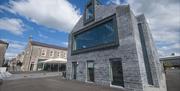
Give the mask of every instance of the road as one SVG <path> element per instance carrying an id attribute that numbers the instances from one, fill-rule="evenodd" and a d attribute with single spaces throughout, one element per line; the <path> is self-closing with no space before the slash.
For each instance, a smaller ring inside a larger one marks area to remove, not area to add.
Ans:
<path id="1" fill-rule="evenodd" d="M 123 90 L 115 88 L 106 87 L 98 86 L 93 84 L 81 82 L 75 81 L 65 80 L 59 77 L 56 77 L 60 74 L 56 72 L 46 73 L 42 72 L 40 73 L 19 73 L 14 74 L 9 78 L 5 79 L 5 80 L 2 86 L 0 86 L 0 91 L 123 91 Z M 166 73 L 167 91 L 180 91 L 180 70 L 177 69 L 173 70 L 167 70 Z"/>
<path id="2" fill-rule="evenodd" d="M 12 80 L 8 80 L 4 81 L 3 85 L 1 87 L 1 91 L 124 91 L 116 88 L 105 87 L 101 86 L 97 86 L 93 84 L 81 82 L 75 81 L 73 81 L 61 79 L 57 77 L 50 77 L 46 78 L 40 78 L 26 79 Z"/>
<path id="3" fill-rule="evenodd" d="M 168 90 L 166 91 L 180 91 L 180 69 L 175 69 L 173 70 L 167 70 L 166 73 L 166 78 L 167 88 Z"/>

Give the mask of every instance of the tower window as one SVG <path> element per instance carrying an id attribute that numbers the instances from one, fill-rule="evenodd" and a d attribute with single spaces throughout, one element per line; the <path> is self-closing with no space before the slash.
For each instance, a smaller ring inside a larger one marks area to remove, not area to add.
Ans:
<path id="1" fill-rule="evenodd" d="M 94 20 L 94 10 L 95 12 L 94 5 L 94 0 L 91 0 L 87 3 L 84 16 L 84 24 L 86 24 Z"/>
<path id="2" fill-rule="evenodd" d="M 87 7 L 86 12 L 86 20 L 89 20 L 93 18 L 94 10 L 93 5 L 91 5 Z"/>
<path id="3" fill-rule="evenodd" d="M 147 76 L 148 84 L 153 85 L 153 79 L 151 71 L 151 69 L 149 61 L 150 61 L 148 55 L 146 47 L 144 34 L 143 31 L 143 27 L 141 23 L 138 24 L 138 25 L 140 36 L 141 43 L 142 49 L 144 60 L 146 72 Z"/>

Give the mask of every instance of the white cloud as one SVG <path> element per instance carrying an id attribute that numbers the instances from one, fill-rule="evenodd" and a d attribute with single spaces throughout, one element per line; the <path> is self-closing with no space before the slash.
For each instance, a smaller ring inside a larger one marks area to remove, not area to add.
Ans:
<path id="1" fill-rule="evenodd" d="M 1 32 L 3 30 L 8 31 L 16 35 L 20 35 L 26 30 L 23 29 L 23 25 L 24 26 L 22 21 L 20 19 L 10 18 L 1 18 L 0 21 L 0 26 Z"/>
<path id="2" fill-rule="evenodd" d="M 39 24 L 62 31 L 66 32 L 70 32 L 73 27 L 80 17 L 79 9 L 78 11 L 76 8 L 76 7 L 69 3 L 68 0 L 33 0 L 20 0 L 16 1 L 10 1 L 9 5 L 12 10 L 17 12 L 17 13 L 26 17 L 32 21 L 38 24 Z"/>
<path id="3" fill-rule="evenodd" d="M 7 11 L 11 13 L 15 14 L 16 12 L 7 6 L 0 5 L 0 12 Z"/>
<path id="4" fill-rule="evenodd" d="M 180 1 L 178 0 L 128 0 L 127 2 L 129 3 L 133 11 L 134 11 L 136 15 L 143 13 L 144 13 L 147 19 L 153 34 L 154 39 L 155 39 L 158 50 L 162 58 L 162 56 L 167 56 L 174 52 L 177 56 L 178 55 L 180 54 L 180 49 L 174 47 L 180 46 Z"/>
<path id="5" fill-rule="evenodd" d="M 167 45 L 169 46 L 165 45 L 160 47 L 158 51 L 159 52 L 161 57 L 167 56 L 171 56 L 172 53 L 175 53 L 175 55 L 180 55 L 180 43 L 173 43 L 175 44 Z"/>
<path id="6" fill-rule="evenodd" d="M 38 36 L 42 38 L 47 39 L 49 37 L 43 34 L 39 31 L 38 32 Z"/>
<path id="7" fill-rule="evenodd" d="M 62 42 L 62 43 L 66 48 L 68 46 L 68 42 Z"/>
<path id="8" fill-rule="evenodd" d="M 110 0 L 106 3 L 109 4 L 111 3 L 119 5 L 121 4 L 120 0 Z"/>
<path id="9" fill-rule="evenodd" d="M 7 50 L 5 55 L 6 57 L 6 59 L 10 59 L 15 57 L 24 50 L 24 49 L 26 45 L 26 43 L 24 42 L 18 41 L 7 39 L 2 39 L 0 40 L 7 41 L 9 44 L 9 46 Z"/>

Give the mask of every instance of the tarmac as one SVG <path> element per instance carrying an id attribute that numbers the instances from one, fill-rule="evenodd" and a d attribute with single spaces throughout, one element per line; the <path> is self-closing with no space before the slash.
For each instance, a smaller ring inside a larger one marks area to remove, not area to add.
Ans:
<path id="1" fill-rule="evenodd" d="M 4 84 L 0 85 L 0 91 L 123 91 L 122 89 L 118 88 L 114 88 L 106 86 L 94 85 L 96 84 L 81 82 L 73 80 L 66 80 L 60 77 L 58 72 L 52 72 L 44 73 L 46 72 L 34 73 L 28 72 L 26 73 L 16 73 L 11 76 L 11 77 L 4 79 L 3 83 Z M 180 91 L 180 69 L 170 69 L 166 70 L 166 75 L 167 91 Z"/>
<path id="2" fill-rule="evenodd" d="M 44 78 L 31 78 L 27 79 L 11 80 L 6 80 L 4 81 L 2 87 L 1 85 L 0 91 L 124 91 L 118 88 L 114 88 L 99 86 L 89 83 L 86 83 L 77 81 L 67 80 L 57 77 L 48 77 Z"/>
<path id="3" fill-rule="evenodd" d="M 166 71 L 166 79 L 167 87 L 167 91 L 180 91 L 180 69 L 169 69 L 167 70 Z"/>

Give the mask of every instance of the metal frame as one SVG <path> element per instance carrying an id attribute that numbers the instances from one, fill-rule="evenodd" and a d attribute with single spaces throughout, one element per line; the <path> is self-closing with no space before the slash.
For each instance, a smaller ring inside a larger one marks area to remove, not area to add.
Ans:
<path id="1" fill-rule="evenodd" d="M 85 10 L 83 17 L 84 15 L 83 20 L 84 25 L 85 25 L 95 20 L 95 2 L 96 1 L 92 0 L 86 4 L 85 8 L 84 12 Z M 86 19 L 86 13 L 87 9 L 91 4 L 92 6 L 94 11 L 93 16 L 92 18 L 88 19 Z"/>
<path id="2" fill-rule="evenodd" d="M 95 61 L 93 60 L 87 60 L 86 63 L 86 81 L 89 82 L 95 82 Z M 94 74 L 94 81 L 89 81 L 88 78 L 88 62 L 93 62 Z"/>
<path id="3" fill-rule="evenodd" d="M 95 23 L 88 26 L 78 31 L 73 33 L 71 37 L 71 55 L 79 54 L 82 53 L 94 51 L 98 50 L 105 49 L 117 46 L 119 45 L 118 32 L 117 26 L 116 15 L 114 15 L 116 14 L 112 15 L 102 20 L 95 22 Z M 115 40 L 114 42 L 105 44 L 99 45 L 93 47 L 82 49 L 77 50 L 73 50 L 74 42 L 74 36 L 75 36 L 84 32 L 88 31 L 93 28 L 97 26 L 107 22 L 111 20 L 113 20 L 113 25 L 115 26 L 113 26 L 115 30 L 116 33 Z"/>

